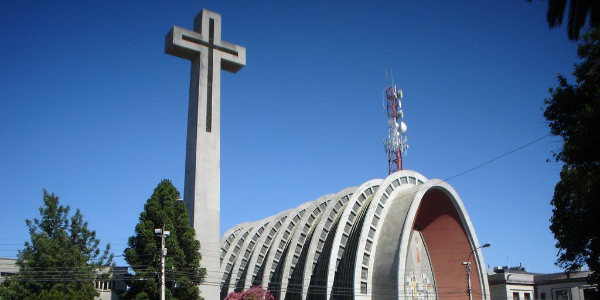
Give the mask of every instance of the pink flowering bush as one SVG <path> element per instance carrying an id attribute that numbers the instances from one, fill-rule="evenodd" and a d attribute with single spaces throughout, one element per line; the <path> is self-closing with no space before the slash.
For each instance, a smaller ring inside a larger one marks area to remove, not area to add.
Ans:
<path id="1" fill-rule="evenodd" d="M 230 293 L 224 300 L 274 300 L 274 298 L 268 290 L 264 290 L 260 284 L 259 286 L 252 287 L 245 291 L 240 293 L 234 292 Z"/>

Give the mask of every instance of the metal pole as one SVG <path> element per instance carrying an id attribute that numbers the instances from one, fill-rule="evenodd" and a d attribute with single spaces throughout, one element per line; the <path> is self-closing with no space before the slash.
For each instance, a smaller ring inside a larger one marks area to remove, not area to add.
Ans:
<path id="1" fill-rule="evenodd" d="M 472 300 L 472 295 L 471 278 L 470 274 L 471 268 L 471 263 L 470 259 L 471 257 L 475 252 L 476 251 L 481 248 L 486 248 L 491 246 L 490 242 L 485 244 L 476 248 L 471 251 L 466 262 L 462 262 L 462 265 L 464 265 L 466 269 L 467 281 L 468 286 L 467 289 L 469 300 Z M 477 261 L 477 260 L 474 256 L 475 262 Z"/>
<path id="2" fill-rule="evenodd" d="M 471 264 L 469 261 L 466 267 L 467 271 L 467 272 L 468 290 L 467 288 L 469 299 L 470 300 L 472 300 L 472 296 L 471 279 L 470 273 L 471 269 Z"/>
<path id="3" fill-rule="evenodd" d="M 165 239 L 170 235 L 170 231 L 165 231 L 164 228 L 160 228 L 162 229 L 155 229 L 155 233 L 160 235 L 161 239 L 160 260 L 160 275 L 161 275 L 159 280 L 160 282 L 161 300 L 165 300 L 165 260 L 167 253 L 167 248 L 165 248 Z"/>

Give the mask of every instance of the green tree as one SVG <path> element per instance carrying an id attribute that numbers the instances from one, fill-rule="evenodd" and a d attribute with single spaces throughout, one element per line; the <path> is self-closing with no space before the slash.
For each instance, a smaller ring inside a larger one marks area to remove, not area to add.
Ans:
<path id="1" fill-rule="evenodd" d="M 556 186 L 551 204 L 554 205 L 550 228 L 557 241 L 558 254 L 557 265 L 568 271 L 574 271 L 586 265 L 594 272 L 588 279 L 591 283 L 600 284 L 600 152 L 597 147 L 600 143 L 600 30 L 594 30 L 583 36 L 583 40 L 578 47 L 578 56 L 583 60 L 574 68 L 575 84 L 569 84 L 566 78 L 559 75 L 557 88 L 550 89 L 551 97 L 545 100 L 545 108 L 544 115 L 548 122 L 553 135 L 562 137 L 562 147 L 554 155 L 555 160 L 563 163 L 560 179 Z"/>
<path id="2" fill-rule="evenodd" d="M 41 219 L 26 220 L 31 240 L 25 243 L 25 249 L 18 251 L 17 265 L 21 271 L 3 283 L 0 292 L 0 298 L 8 300 L 31 299 L 75 300 L 92 299 L 98 295 L 94 286 L 94 282 L 99 276 L 106 280 L 111 269 L 113 256 L 110 252 L 110 244 L 102 252 L 99 247 L 100 242 L 96 237 L 96 232 L 88 229 L 88 223 L 83 221 L 83 216 L 79 210 L 69 219 L 70 206 L 60 206 L 58 197 L 44 190 L 43 198 L 44 204 L 39 210 Z"/>
<path id="3" fill-rule="evenodd" d="M 566 0 L 548 0 L 548 5 L 546 18 L 550 28 L 558 27 L 562 25 L 567 6 L 567 2 L 569 2 L 569 10 L 567 24 L 567 32 L 570 40 L 578 40 L 579 38 L 581 29 L 585 27 L 589 16 L 589 25 L 594 28 L 600 28 L 600 1 L 592 0 L 570 0 L 570 2 Z M 530 2 L 533 0 L 528 0 L 526 1 Z"/>
<path id="4" fill-rule="evenodd" d="M 200 244 L 195 238 L 195 230 L 190 226 L 189 216 L 186 206 L 180 199 L 180 194 L 170 181 L 165 179 L 161 181 L 155 189 L 153 194 L 147 201 L 135 229 L 135 235 L 130 237 L 128 241 L 128 247 L 124 252 L 125 259 L 135 273 L 129 275 L 127 282 L 129 289 L 121 296 L 125 299 L 159 299 L 160 289 L 159 290 L 158 272 L 160 268 L 160 239 L 155 234 L 154 230 L 161 227 L 170 232 L 170 236 L 166 240 L 166 247 L 168 251 L 165 264 L 166 274 L 166 299 L 201 299 L 198 286 L 203 281 L 206 271 L 200 267 Z"/>

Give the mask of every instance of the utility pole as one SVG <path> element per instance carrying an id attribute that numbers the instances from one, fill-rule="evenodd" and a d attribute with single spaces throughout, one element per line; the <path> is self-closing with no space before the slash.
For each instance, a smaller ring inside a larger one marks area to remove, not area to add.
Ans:
<path id="1" fill-rule="evenodd" d="M 469 256 L 466 262 L 462 262 L 462 265 L 465 266 L 466 270 L 467 280 L 467 291 L 469 299 L 470 300 L 472 300 L 472 296 L 471 275 L 470 276 L 471 269 L 471 263 L 470 259 L 474 252 L 479 249 L 484 248 L 490 247 L 492 245 L 489 243 L 487 243 L 483 245 L 474 249 L 470 252 Z"/>
<path id="2" fill-rule="evenodd" d="M 161 300 L 165 300 L 165 260 L 167 253 L 167 248 L 165 248 L 165 239 L 170 235 L 170 231 L 165 231 L 163 225 L 163 228 L 157 229 L 155 229 L 155 234 L 159 235 L 161 238 L 160 261 L 161 260 L 160 276 L 159 280 L 160 284 L 161 296 Z"/>

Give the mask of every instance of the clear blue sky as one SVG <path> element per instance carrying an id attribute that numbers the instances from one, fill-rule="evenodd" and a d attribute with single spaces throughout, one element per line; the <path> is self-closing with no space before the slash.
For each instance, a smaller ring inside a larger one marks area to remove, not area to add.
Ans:
<path id="1" fill-rule="evenodd" d="M 221 169 L 222 232 L 237 223 L 261 219 L 330 193 L 387 175 L 387 164 L 382 142 L 388 132 L 381 104 L 386 68 L 393 68 L 395 82 L 404 92 L 404 105 L 410 148 L 404 166 L 431 178 L 448 179 L 549 133 L 541 110 L 558 73 L 570 75 L 576 59 L 576 44 L 567 40 L 565 28 L 549 30 L 545 20 L 545 1 L 446 0 L 393 1 L 236 1 L 4 1 L 0 7 L 0 213 L 0 257 L 15 257 L 28 235 L 24 220 L 39 216 L 43 187 L 59 195 L 62 203 L 79 209 L 103 242 L 110 242 L 117 256 L 121 254 L 148 197 L 162 178 L 170 178 L 182 192 L 189 77 L 189 62 L 163 53 L 164 36 L 174 24 L 191 29 L 194 17 L 203 7 L 223 14 L 222 39 L 247 47 L 247 66 L 237 74 L 222 73 L 222 146 Z M 492 247 L 484 251 L 486 265 L 522 265 L 532 272 L 555 272 L 555 242 L 549 230 L 550 202 L 561 165 L 545 162 L 560 144 L 558 138 L 548 137 L 528 147 L 450 180 L 466 205 L 480 242 L 492 242 Z"/>

